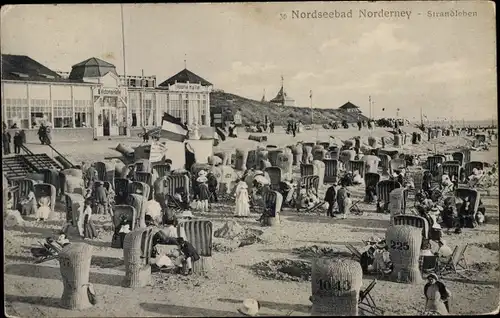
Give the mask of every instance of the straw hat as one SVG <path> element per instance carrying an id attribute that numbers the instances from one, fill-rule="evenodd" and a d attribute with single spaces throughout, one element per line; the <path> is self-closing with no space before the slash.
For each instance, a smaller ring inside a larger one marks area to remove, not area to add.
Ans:
<path id="1" fill-rule="evenodd" d="M 376 245 L 377 248 L 382 249 L 386 247 L 386 245 L 385 240 L 381 240 L 377 242 Z"/>
<path id="2" fill-rule="evenodd" d="M 437 281 L 438 280 L 438 276 L 434 273 L 432 273 L 428 275 L 427 278 L 427 279 L 432 278 Z"/>
<path id="3" fill-rule="evenodd" d="M 182 218 L 193 218 L 194 216 L 191 211 L 187 210 L 186 210 L 182 212 L 181 217 Z"/>
<path id="4" fill-rule="evenodd" d="M 196 181 L 201 183 L 203 182 L 207 182 L 208 180 L 206 176 L 204 175 L 200 176 L 196 179 Z"/>
<path id="5" fill-rule="evenodd" d="M 202 169 L 202 170 L 199 171 L 198 174 L 199 177 L 203 177 L 207 175 L 207 172 L 206 171 Z"/>
<path id="6" fill-rule="evenodd" d="M 258 312 L 260 308 L 260 305 L 258 301 L 254 299 L 245 299 L 243 302 L 242 306 L 237 311 L 246 316 L 257 316 Z"/>

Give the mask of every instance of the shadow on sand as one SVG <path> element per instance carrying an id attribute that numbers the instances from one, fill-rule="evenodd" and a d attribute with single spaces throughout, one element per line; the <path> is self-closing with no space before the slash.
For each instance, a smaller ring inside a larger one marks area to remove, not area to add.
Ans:
<path id="1" fill-rule="evenodd" d="M 235 310 L 234 312 L 228 311 L 209 309 L 196 307 L 192 307 L 173 305 L 164 304 L 156 303 L 140 303 L 140 306 L 143 310 L 169 316 L 197 317 L 231 317 L 242 316 Z"/>
<path id="2" fill-rule="evenodd" d="M 42 306 L 56 308 L 61 308 L 60 303 L 61 299 L 59 298 L 50 297 L 30 296 L 22 296 L 6 294 L 4 297 L 5 302 L 8 303 L 23 303 L 30 304 L 38 306 Z"/>
<path id="3" fill-rule="evenodd" d="M 5 275 L 12 275 L 45 279 L 61 280 L 61 275 L 59 267 L 52 267 L 40 265 L 30 264 L 10 264 L 5 267 Z M 124 275 L 118 275 L 98 273 L 90 271 L 90 277 L 89 282 L 93 284 L 99 284 L 112 286 L 123 287 L 124 279 Z"/>
<path id="4" fill-rule="evenodd" d="M 298 222 L 317 223 L 332 224 L 349 225 L 358 228 L 362 227 L 365 228 L 375 228 L 382 229 L 386 230 L 389 225 L 389 220 L 372 219 L 358 218 L 349 218 L 343 219 L 339 217 L 335 218 L 332 218 L 324 216 L 318 216 L 313 218 L 309 217 L 297 216 L 289 216 L 284 219 L 290 222 Z"/>
<path id="5" fill-rule="evenodd" d="M 309 306 L 300 304 L 296 304 L 280 303 L 275 302 L 263 301 L 259 300 L 260 305 L 263 307 L 268 308 L 273 310 L 284 311 L 290 311 L 297 312 L 310 313 L 310 309 Z M 242 304 L 243 300 L 220 298 L 219 297 L 218 301 L 229 303 L 238 304 Z"/>

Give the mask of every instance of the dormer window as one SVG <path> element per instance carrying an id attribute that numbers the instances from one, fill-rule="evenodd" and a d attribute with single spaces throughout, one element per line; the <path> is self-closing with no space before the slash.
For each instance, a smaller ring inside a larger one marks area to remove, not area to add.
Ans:
<path id="1" fill-rule="evenodd" d="M 28 74 L 17 72 L 12 72 L 10 73 L 21 78 L 28 78 L 29 76 Z"/>

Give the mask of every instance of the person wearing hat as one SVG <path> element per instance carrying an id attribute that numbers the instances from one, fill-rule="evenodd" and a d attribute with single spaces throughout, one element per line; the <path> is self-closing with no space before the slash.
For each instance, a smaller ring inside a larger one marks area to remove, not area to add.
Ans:
<path id="1" fill-rule="evenodd" d="M 244 179 L 241 179 L 238 183 L 236 187 L 235 194 L 235 212 L 234 216 L 239 217 L 248 217 L 250 214 L 249 196 L 248 191 L 248 186 Z"/>
<path id="2" fill-rule="evenodd" d="M 387 274 L 391 272 L 391 264 L 390 255 L 385 239 L 384 241 L 383 239 L 378 241 L 375 245 L 375 250 L 373 254 L 374 261 L 373 262 L 373 266 L 374 270 L 378 272 L 382 272 L 385 274 Z"/>
<path id="3" fill-rule="evenodd" d="M 92 199 L 88 198 L 85 201 L 84 205 L 83 218 L 83 238 L 87 238 L 92 239 L 97 237 L 98 233 L 92 220 Z"/>
<path id="4" fill-rule="evenodd" d="M 442 315 L 449 314 L 449 303 L 448 301 L 451 295 L 450 291 L 446 287 L 438 278 L 436 274 L 432 273 L 427 276 L 427 282 L 424 287 L 424 295 L 426 299 L 425 311 L 430 312 L 436 312 Z"/>
<path id="5" fill-rule="evenodd" d="M 198 197 L 200 204 L 199 206 L 201 211 L 208 211 L 209 209 L 209 204 L 210 192 L 208 188 L 207 181 L 208 183 L 207 174 L 205 170 L 201 170 L 198 174 L 198 178 L 196 179 L 198 191 Z"/>
<path id="6" fill-rule="evenodd" d="M 241 307 L 237 309 L 239 313 L 245 316 L 249 316 L 254 317 L 252 316 L 257 316 L 259 311 L 261 307 L 260 303 L 257 300 L 253 299 L 245 299 L 243 302 Z"/>
<path id="7" fill-rule="evenodd" d="M 345 182 L 341 182 L 341 188 L 338 190 L 337 195 L 337 203 L 339 210 L 339 211 L 342 215 L 342 218 L 345 219 L 349 213 L 350 209 L 350 201 L 351 203 L 350 194 L 346 186 Z"/>
<path id="8" fill-rule="evenodd" d="M 95 197 L 96 213 L 101 215 L 105 215 L 109 213 L 109 203 L 108 199 L 109 197 L 106 188 L 104 187 L 104 183 L 101 181 L 97 181 L 96 186 L 95 193 Z"/>
<path id="9" fill-rule="evenodd" d="M 441 217 L 443 221 L 443 223 L 446 228 L 448 233 L 449 233 L 450 229 L 453 228 L 455 222 L 454 221 L 457 217 L 458 216 L 455 205 L 455 196 L 451 196 L 446 198 L 445 197 L 443 209 L 441 213 Z"/>
<path id="10" fill-rule="evenodd" d="M 192 264 L 200 259 L 200 257 L 197 251 L 193 245 L 181 237 L 177 237 L 177 244 L 182 254 L 179 258 L 177 265 L 182 268 L 184 275 L 188 275 L 192 274 Z"/>

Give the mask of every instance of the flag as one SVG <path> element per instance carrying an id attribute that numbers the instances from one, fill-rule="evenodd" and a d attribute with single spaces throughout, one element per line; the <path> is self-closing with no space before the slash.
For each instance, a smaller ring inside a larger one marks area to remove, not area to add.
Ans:
<path id="1" fill-rule="evenodd" d="M 161 131 L 160 137 L 175 141 L 182 142 L 187 139 L 188 134 L 188 130 L 187 126 L 183 124 L 180 118 L 173 117 L 167 113 L 163 113 Z"/>
<path id="2" fill-rule="evenodd" d="M 312 90 L 310 90 L 310 96 L 308 97 L 312 98 Z"/>
<path id="3" fill-rule="evenodd" d="M 425 115 L 422 116 L 427 119 L 427 116 Z"/>

